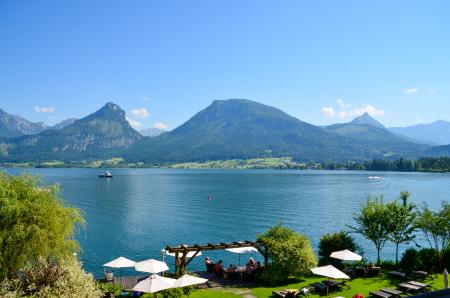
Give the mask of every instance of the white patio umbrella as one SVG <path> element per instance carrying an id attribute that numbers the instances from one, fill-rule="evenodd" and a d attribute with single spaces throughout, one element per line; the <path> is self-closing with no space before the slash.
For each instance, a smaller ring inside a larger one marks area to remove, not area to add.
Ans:
<path id="1" fill-rule="evenodd" d="M 345 261 L 358 261 L 362 260 L 362 256 L 359 255 L 349 250 L 346 249 L 344 250 L 334 252 L 329 256 L 332 258 L 333 258 Z"/>
<path id="2" fill-rule="evenodd" d="M 121 256 L 103 265 L 105 267 L 117 268 L 134 267 L 136 262 L 133 261 Z"/>
<path id="3" fill-rule="evenodd" d="M 448 273 L 447 269 L 444 269 L 443 273 L 444 281 L 444 285 L 445 289 L 448 289 Z"/>
<path id="4" fill-rule="evenodd" d="M 314 274 L 334 279 L 350 279 L 350 277 L 343 272 L 331 265 L 327 265 L 327 266 L 318 267 L 310 269 Z"/>
<path id="5" fill-rule="evenodd" d="M 169 269 L 166 263 L 164 262 L 153 259 L 148 259 L 150 260 L 147 260 L 135 263 L 135 270 L 143 272 L 154 273 L 152 274 L 159 273 L 165 271 Z"/>
<path id="6" fill-rule="evenodd" d="M 239 255 L 239 267 L 240 265 L 240 259 L 242 254 L 249 254 L 254 253 L 259 251 L 254 247 L 238 247 L 236 248 L 227 248 L 226 250 L 230 252 L 235 253 Z"/>
<path id="7" fill-rule="evenodd" d="M 177 279 L 175 283 L 175 287 L 183 287 L 195 285 L 207 283 L 208 279 L 201 278 L 189 275 L 183 275 L 183 276 Z"/>
<path id="8" fill-rule="evenodd" d="M 174 288 L 176 280 L 175 279 L 163 277 L 155 274 L 154 274 L 149 277 L 139 282 L 139 283 L 131 290 L 136 291 L 148 293 L 154 293 L 167 289 Z"/>
<path id="9" fill-rule="evenodd" d="M 350 279 L 350 277 L 344 273 L 333 266 L 332 265 L 328 265 L 326 266 L 318 267 L 310 269 L 314 274 L 334 279 Z M 327 286 L 327 297 L 328 295 L 328 284 Z"/>
<path id="10" fill-rule="evenodd" d="M 135 266 L 135 262 L 126 258 L 121 256 L 121 257 L 115 259 L 103 265 L 105 267 L 116 268 L 120 268 L 121 270 L 121 276 L 122 274 L 122 268 L 130 267 L 134 267 Z"/>

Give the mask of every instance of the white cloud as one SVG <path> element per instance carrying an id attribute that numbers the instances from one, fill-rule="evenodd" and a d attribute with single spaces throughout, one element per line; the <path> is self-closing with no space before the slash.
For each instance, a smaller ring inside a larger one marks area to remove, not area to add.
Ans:
<path id="1" fill-rule="evenodd" d="M 134 109 L 131 111 L 132 115 L 134 115 L 140 117 L 145 118 L 149 117 L 149 113 L 147 109 L 145 108 L 140 108 L 138 109 Z"/>
<path id="2" fill-rule="evenodd" d="M 155 123 L 150 127 L 159 129 L 164 130 L 168 130 L 168 126 L 165 124 L 161 122 L 157 122 Z"/>
<path id="3" fill-rule="evenodd" d="M 140 99 L 144 101 L 150 101 L 151 98 L 148 96 L 142 96 Z"/>
<path id="4" fill-rule="evenodd" d="M 371 116 L 382 116 L 384 115 L 384 111 L 382 110 L 380 110 L 369 104 L 366 104 L 364 105 L 358 109 L 353 110 L 353 113 L 357 116 L 359 116 L 365 113 L 367 113 Z"/>
<path id="5" fill-rule="evenodd" d="M 323 107 L 321 110 L 323 114 L 327 117 L 333 117 L 336 113 L 334 109 L 332 108 L 334 107 Z"/>
<path id="6" fill-rule="evenodd" d="M 429 89 L 428 93 L 431 94 L 435 94 L 437 91 L 437 89 L 431 88 L 433 89 Z"/>
<path id="7" fill-rule="evenodd" d="M 126 118 L 126 119 L 132 127 L 137 128 L 139 128 L 143 126 L 143 124 L 141 122 L 131 119 L 127 117 Z"/>
<path id="8" fill-rule="evenodd" d="M 337 109 L 330 107 L 323 107 L 321 110 L 323 114 L 327 117 L 331 117 L 338 116 L 339 118 L 343 118 L 354 117 L 359 116 L 365 113 L 367 113 L 372 116 L 383 116 L 385 112 L 382 110 L 377 108 L 372 105 L 366 103 L 357 108 L 351 109 L 352 105 L 339 98 L 336 101 L 337 105 Z"/>
<path id="9" fill-rule="evenodd" d="M 403 93 L 408 94 L 417 94 L 420 90 L 417 88 L 407 88 L 409 89 L 405 89 L 404 88 Z"/>
<path id="10" fill-rule="evenodd" d="M 341 110 L 345 110 L 351 107 L 351 104 L 345 102 L 343 99 L 339 98 L 336 101 L 338 105 Z"/>
<path id="11" fill-rule="evenodd" d="M 47 107 L 34 106 L 34 111 L 40 113 L 52 113 L 56 111 L 56 109 L 55 108 L 51 106 Z"/>

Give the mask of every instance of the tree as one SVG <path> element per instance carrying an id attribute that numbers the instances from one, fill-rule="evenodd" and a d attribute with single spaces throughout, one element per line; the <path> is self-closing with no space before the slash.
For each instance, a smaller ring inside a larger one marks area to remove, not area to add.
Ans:
<path id="1" fill-rule="evenodd" d="M 383 202 L 382 198 L 369 198 L 364 206 L 362 206 L 359 214 L 355 214 L 354 219 L 356 223 L 356 226 L 349 226 L 353 231 L 360 234 L 374 243 L 377 251 L 377 265 L 381 262 L 380 252 L 389 238 L 389 221 L 385 204 Z"/>
<path id="2" fill-rule="evenodd" d="M 40 178 L 29 175 L 12 176 L 0 172 L 0 279 L 13 275 L 29 263 L 36 261 L 39 257 L 61 259 L 74 253 L 78 248 L 78 244 L 73 238 L 76 225 L 85 223 L 79 210 L 68 206 L 61 200 L 57 185 L 45 186 Z"/>
<path id="3" fill-rule="evenodd" d="M 360 250 L 359 246 L 355 242 L 353 238 L 346 232 L 342 231 L 335 233 L 331 233 L 323 235 L 319 243 L 319 249 L 318 253 L 319 257 L 319 264 L 322 265 L 331 264 L 337 266 L 341 263 L 339 260 L 329 257 L 332 252 L 348 249 L 349 250 L 355 252 Z"/>
<path id="4" fill-rule="evenodd" d="M 416 216 L 414 212 L 410 209 L 406 201 L 409 196 L 409 192 L 402 192 L 402 198 L 405 197 L 406 199 L 401 205 L 396 201 L 391 202 L 386 205 L 386 216 L 389 223 L 388 232 L 389 232 L 388 236 L 390 241 L 394 243 L 396 247 L 396 263 L 398 266 L 398 257 L 399 245 L 403 243 L 408 244 L 413 241 L 415 237 L 414 233 L 417 228 L 413 225 Z"/>
<path id="5" fill-rule="evenodd" d="M 281 281 L 285 280 L 290 276 L 294 276 L 306 273 L 317 264 L 317 260 L 309 240 L 304 236 L 287 227 L 283 226 L 280 224 L 270 228 L 270 229 L 263 234 L 258 235 L 258 241 L 261 241 L 264 245 L 268 252 L 269 258 L 269 263 L 265 269 L 268 274 L 268 277 L 273 281 Z"/>
<path id="6" fill-rule="evenodd" d="M 424 205 L 416 221 L 416 225 L 418 229 L 422 231 L 431 248 L 435 250 L 440 260 L 444 252 L 449 248 L 450 240 L 450 202 L 442 202 L 440 211 L 434 212 L 430 210 L 427 205 Z"/>
<path id="7" fill-rule="evenodd" d="M 401 191 L 400 194 L 400 199 L 402 200 L 404 208 L 405 207 L 409 206 L 408 205 L 408 200 L 411 194 L 407 191 Z"/>

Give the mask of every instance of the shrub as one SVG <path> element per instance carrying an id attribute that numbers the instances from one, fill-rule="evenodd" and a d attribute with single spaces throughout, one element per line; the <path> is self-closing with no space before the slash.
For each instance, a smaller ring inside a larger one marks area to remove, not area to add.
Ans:
<path id="1" fill-rule="evenodd" d="M 304 236 L 287 227 L 285 227 L 280 224 L 273 227 L 263 234 L 258 235 L 258 241 L 261 241 L 265 246 L 268 252 L 269 262 L 265 269 L 266 275 L 265 277 L 275 282 L 286 280 L 289 276 L 295 276 L 309 272 L 309 269 L 317 264 L 317 260 L 312 247 L 308 239 Z"/>
<path id="2" fill-rule="evenodd" d="M 103 293 L 103 297 L 107 298 L 110 297 L 115 297 L 120 295 L 122 291 L 122 289 L 120 285 L 109 283 L 101 282 L 103 283 L 98 283 L 97 286 Z"/>
<path id="3" fill-rule="evenodd" d="M 337 267 L 340 267 L 342 261 L 329 257 L 332 252 L 343 250 L 347 249 L 353 252 L 360 251 L 354 240 L 347 232 L 341 231 L 341 232 L 325 234 L 320 240 L 319 245 L 319 253 L 318 251 L 319 259 L 319 264 L 322 265 L 331 264 Z"/>
<path id="4" fill-rule="evenodd" d="M 418 265 L 420 269 L 432 272 L 439 268 L 439 258 L 436 250 L 431 248 L 424 248 L 418 251 L 418 260 L 419 264 Z"/>
<path id="5" fill-rule="evenodd" d="M 161 291 L 161 293 L 162 297 L 167 298 L 178 298 L 182 297 L 183 293 L 183 289 L 179 288 L 175 288 L 173 289 L 169 289 Z"/>
<path id="6" fill-rule="evenodd" d="M 401 258 L 400 263 L 401 268 L 405 269 L 406 270 L 413 270 L 419 268 L 420 264 L 418 256 L 418 252 L 416 249 L 412 248 L 408 248 L 403 254 Z"/>
<path id="7" fill-rule="evenodd" d="M 86 273 L 81 267 L 77 260 L 73 256 L 68 258 L 62 259 L 57 262 L 53 260 L 47 260 L 43 258 L 39 258 L 31 264 L 28 264 L 16 279 L 4 279 L 0 286 L 0 297 L 31 297 L 42 298 L 53 297 L 76 298 L 82 297 L 85 298 L 95 298 L 102 297 L 102 291 L 98 289 L 91 274 Z"/>

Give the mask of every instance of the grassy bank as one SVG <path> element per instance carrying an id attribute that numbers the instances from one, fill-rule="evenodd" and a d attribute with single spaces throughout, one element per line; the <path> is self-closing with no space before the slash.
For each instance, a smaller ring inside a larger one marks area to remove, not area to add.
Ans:
<path id="1" fill-rule="evenodd" d="M 369 297 L 369 292 L 378 290 L 382 288 L 396 288 L 397 285 L 403 281 L 385 276 L 380 277 L 364 278 L 358 278 L 350 280 L 344 288 L 340 291 L 330 293 L 329 297 L 341 296 L 347 298 L 351 298 L 354 294 L 362 293 L 365 297 Z M 282 285 L 271 287 L 273 286 L 257 286 L 250 288 L 251 294 L 259 298 L 266 298 L 271 297 L 272 291 L 286 289 L 299 289 L 315 282 L 320 282 L 326 278 L 309 276 L 301 279 L 291 279 Z M 193 298 L 198 298 L 215 297 L 220 298 L 243 297 L 241 296 L 232 292 L 239 293 L 232 288 L 227 288 L 225 289 L 207 289 L 194 292 L 190 297 Z M 442 273 L 428 278 L 423 283 L 433 283 L 432 288 L 435 289 L 443 289 L 444 287 Z M 309 297 L 311 298 L 324 297 L 313 292 Z"/>

